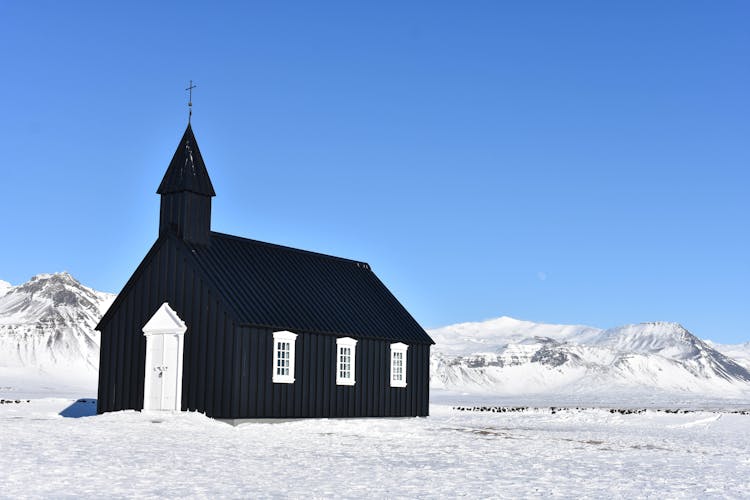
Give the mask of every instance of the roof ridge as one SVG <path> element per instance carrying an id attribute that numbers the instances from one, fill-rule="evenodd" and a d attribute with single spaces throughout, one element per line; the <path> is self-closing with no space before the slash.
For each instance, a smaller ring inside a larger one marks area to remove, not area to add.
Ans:
<path id="1" fill-rule="evenodd" d="M 211 236 L 214 237 L 228 238 L 266 246 L 305 254 L 355 264 L 359 267 L 372 271 L 372 267 L 366 262 L 337 256 L 288 246 L 253 239 L 225 233 L 221 233 L 216 231 L 211 231 Z"/>

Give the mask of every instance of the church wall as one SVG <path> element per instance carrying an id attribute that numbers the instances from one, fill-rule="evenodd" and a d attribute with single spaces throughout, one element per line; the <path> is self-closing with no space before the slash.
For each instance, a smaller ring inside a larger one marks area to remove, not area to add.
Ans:
<path id="1" fill-rule="evenodd" d="M 222 418 L 283 418 L 306 417 L 427 416 L 429 409 L 429 345 L 410 345 L 407 356 L 407 388 L 390 388 L 390 342 L 359 338 L 355 351 L 355 386 L 336 385 L 336 336 L 296 332 L 295 379 L 294 384 L 272 383 L 273 359 L 273 330 L 265 328 L 241 327 L 236 338 L 238 351 L 233 368 L 240 383 L 233 387 L 234 394 L 232 412 Z"/>

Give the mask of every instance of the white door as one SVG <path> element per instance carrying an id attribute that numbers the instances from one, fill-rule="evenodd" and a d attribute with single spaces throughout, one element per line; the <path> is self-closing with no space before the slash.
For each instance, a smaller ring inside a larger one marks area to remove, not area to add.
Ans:
<path id="1" fill-rule="evenodd" d="M 147 350 L 151 368 L 147 373 L 149 380 L 145 383 L 150 388 L 148 396 L 148 409 L 161 410 L 179 410 L 176 406 L 176 397 L 178 388 L 178 339 L 176 335 L 161 334 L 163 335 L 151 335 L 147 337 Z"/>
<path id="2" fill-rule="evenodd" d="M 146 338 L 146 354 L 144 380 L 144 400 L 143 409 L 148 410 L 180 410 L 181 406 L 183 347 L 183 336 L 186 330 L 186 325 L 165 302 L 144 327 L 143 331 Z"/>
<path id="3" fill-rule="evenodd" d="M 177 391 L 181 389 L 177 385 L 177 368 L 178 364 L 177 355 L 177 335 L 161 335 L 164 344 L 163 349 L 164 355 L 161 376 L 162 395 L 161 404 L 161 409 L 168 410 L 178 410 L 181 408 L 176 408 L 175 403 Z"/>
<path id="4" fill-rule="evenodd" d="M 147 337 L 147 359 L 150 359 L 150 367 L 147 367 L 145 385 L 149 390 L 147 405 L 145 409 L 151 409 L 158 410 L 162 409 L 163 382 L 164 356 L 164 335 L 153 335 Z"/>

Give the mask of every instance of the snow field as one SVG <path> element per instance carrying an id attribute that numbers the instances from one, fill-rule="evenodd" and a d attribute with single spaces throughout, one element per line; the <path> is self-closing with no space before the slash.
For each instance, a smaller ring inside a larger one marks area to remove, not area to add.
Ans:
<path id="1" fill-rule="evenodd" d="M 251 423 L 234 427 L 194 413 L 152 414 L 129 411 L 82 418 L 64 418 L 57 415 L 73 401 L 60 399 L 38 399 L 28 403 L 0 405 L 0 497 L 199 497 L 224 498 L 287 497 L 396 498 L 469 496 L 492 497 L 546 496 L 567 497 L 750 497 L 750 416 L 705 412 L 675 415 L 649 411 L 638 415 L 611 414 L 605 410 L 562 411 L 534 410 L 521 413 L 458 412 L 445 405 L 432 405 L 430 418 L 404 419 L 301 420 L 276 423 Z"/>

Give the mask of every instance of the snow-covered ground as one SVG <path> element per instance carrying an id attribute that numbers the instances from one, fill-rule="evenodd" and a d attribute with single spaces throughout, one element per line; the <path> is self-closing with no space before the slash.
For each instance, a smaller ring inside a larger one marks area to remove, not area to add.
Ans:
<path id="1" fill-rule="evenodd" d="M 66 399 L 97 398 L 97 386 L 96 373 L 90 370 L 74 369 L 67 370 L 62 367 L 56 367 L 52 369 L 43 369 L 27 367 L 8 367 L 0 366 L 0 398 L 13 399 L 66 398 Z"/>
<path id="2" fill-rule="evenodd" d="M 429 418 L 401 419 L 304 420 L 275 423 L 251 423 L 235 427 L 192 413 L 158 415 L 130 411 L 80 418 L 64 418 L 58 413 L 75 414 L 66 399 L 39 399 L 28 403 L 0 405 L 0 472 L 3 497 L 208 497 L 212 498 L 301 497 L 395 498 L 476 496 L 483 497 L 553 496 L 574 497 L 702 497 L 740 498 L 750 496 L 750 416 L 710 412 L 668 414 L 651 411 L 635 415 L 612 414 L 604 410 L 563 411 L 537 410 L 519 413 L 476 413 L 453 411 L 449 405 L 432 405 Z M 79 413 L 91 413 L 94 404 L 81 402 Z"/>

